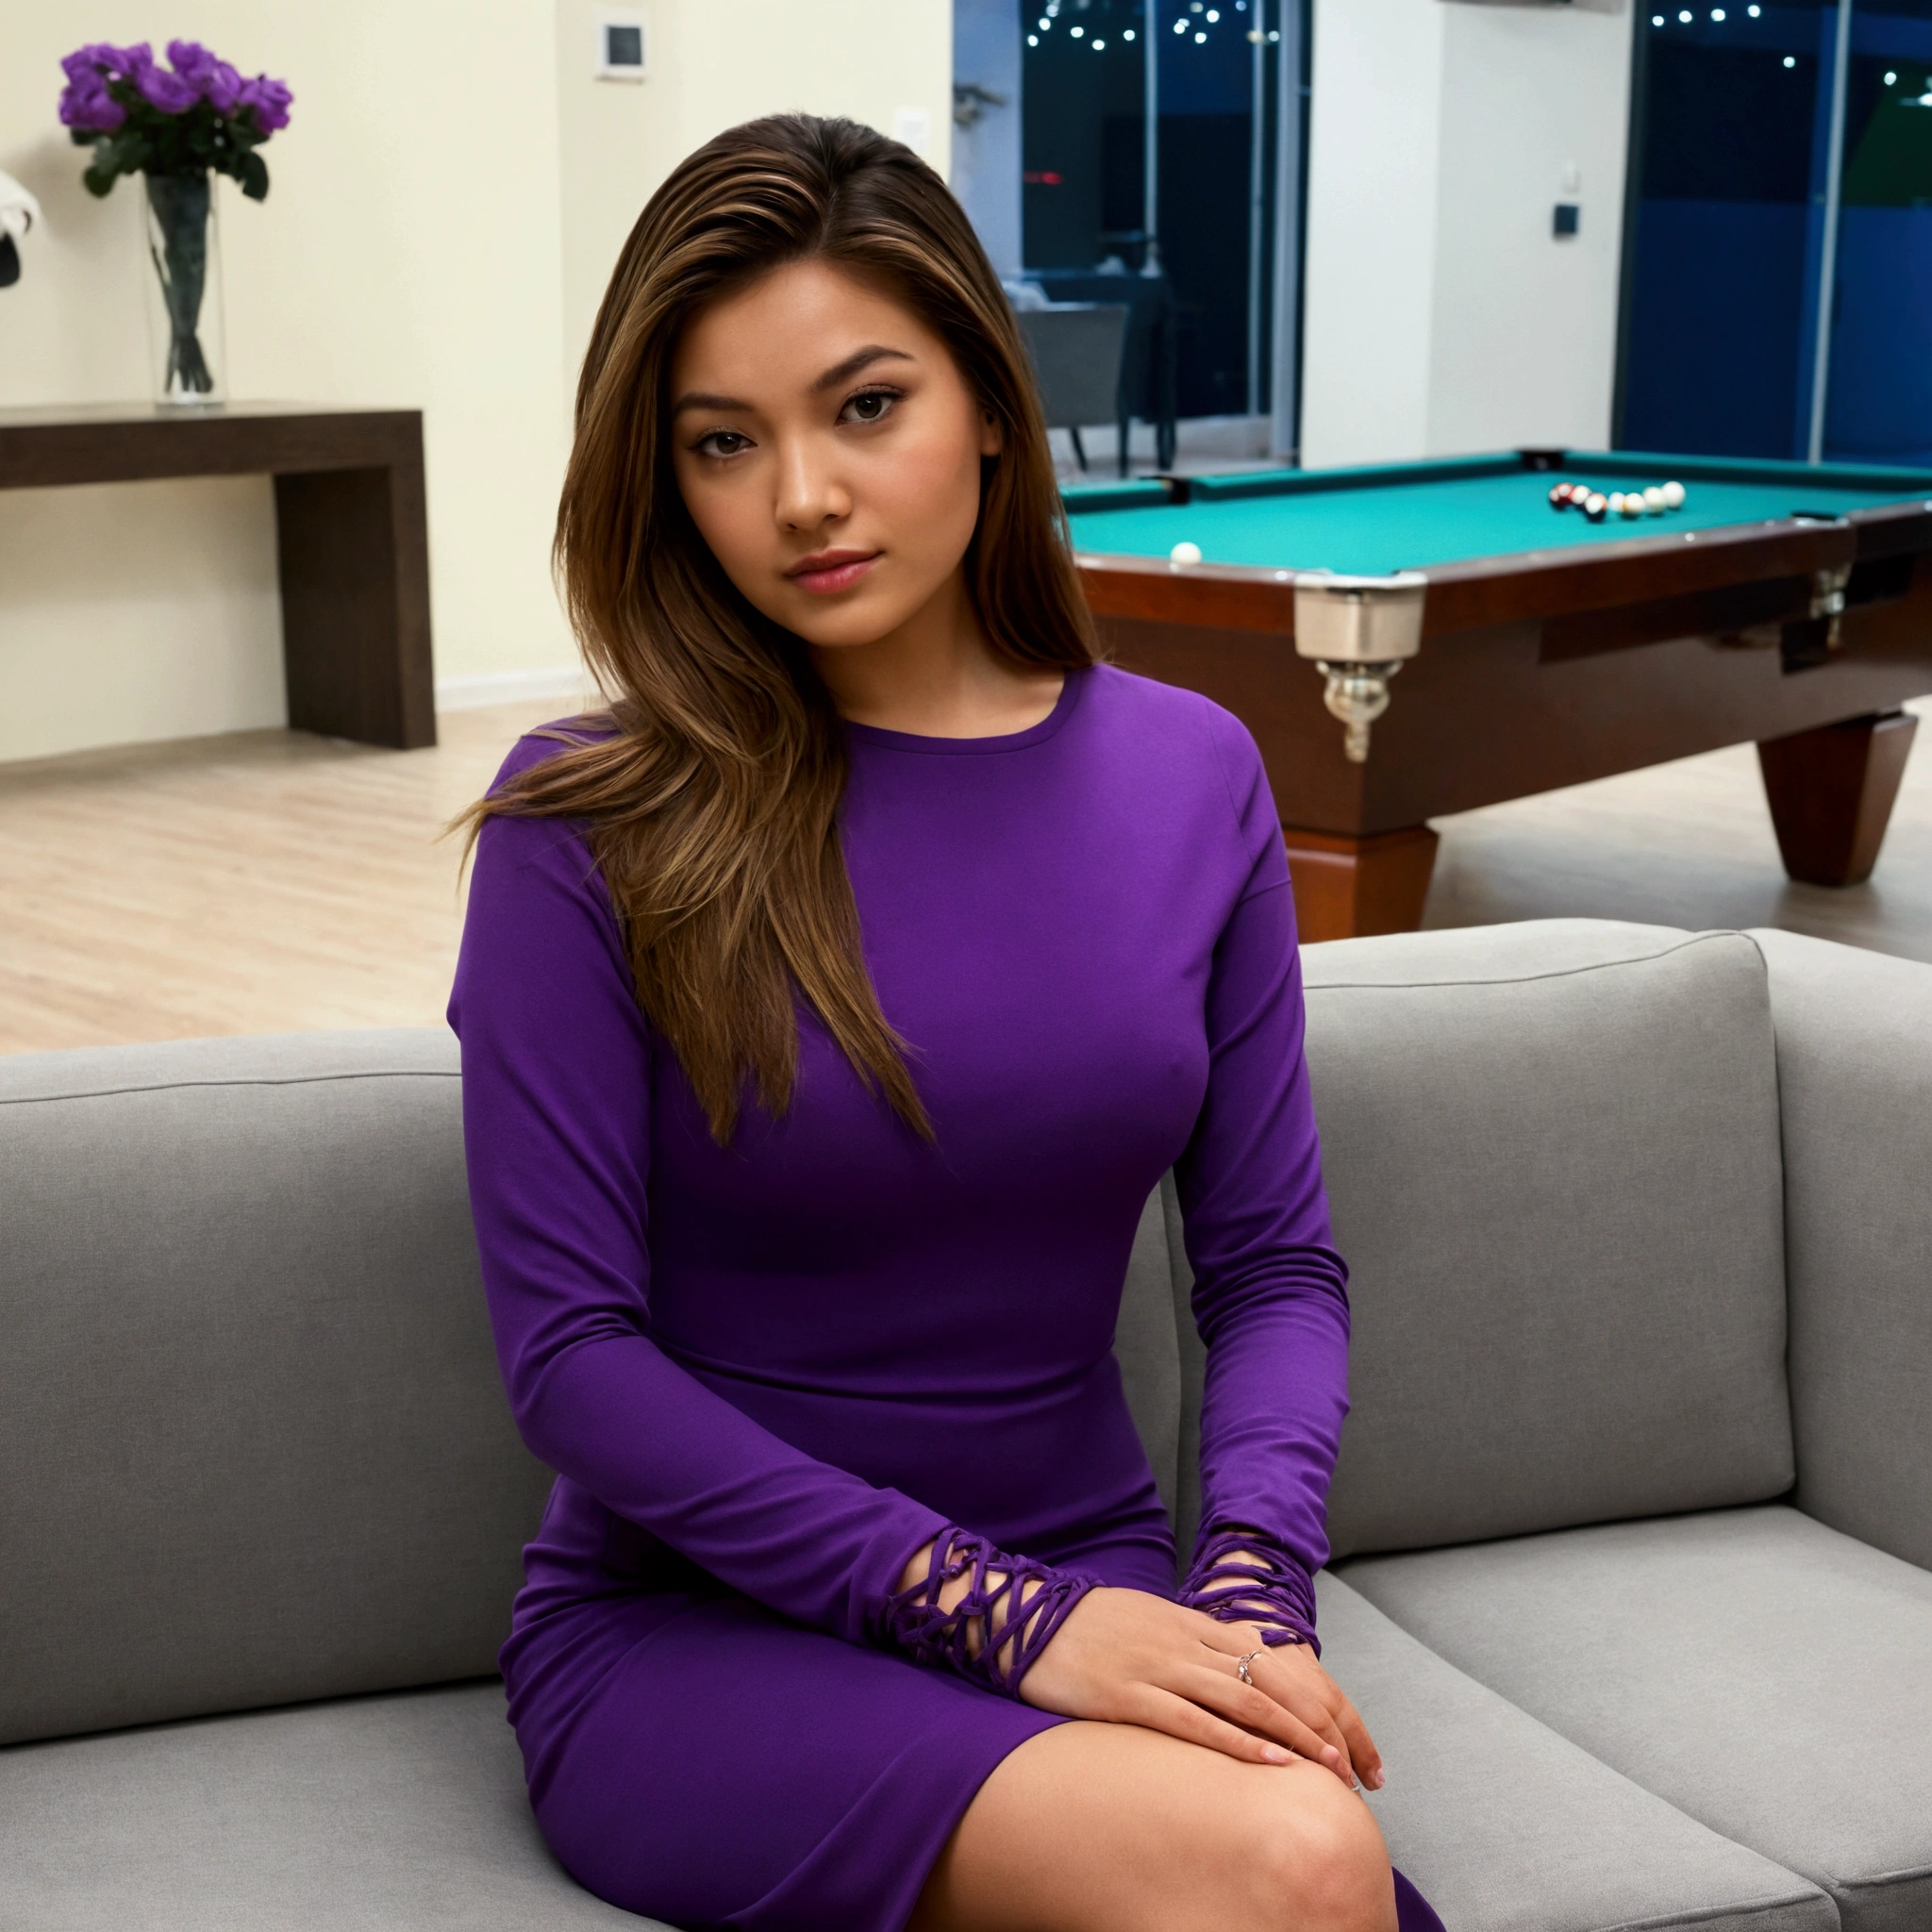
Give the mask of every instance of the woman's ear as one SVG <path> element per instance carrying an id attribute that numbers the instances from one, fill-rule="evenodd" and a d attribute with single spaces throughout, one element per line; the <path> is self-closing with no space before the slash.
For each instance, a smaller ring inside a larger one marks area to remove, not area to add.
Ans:
<path id="1" fill-rule="evenodd" d="M 982 409 L 982 429 L 979 449 L 982 457 L 997 457 L 1003 453 L 1004 445 L 1003 434 L 996 414 L 990 409 Z"/>

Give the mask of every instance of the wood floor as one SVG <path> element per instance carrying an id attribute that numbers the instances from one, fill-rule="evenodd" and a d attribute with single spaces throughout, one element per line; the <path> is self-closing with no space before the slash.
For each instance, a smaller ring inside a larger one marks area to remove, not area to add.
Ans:
<path id="1" fill-rule="evenodd" d="M 0 766 L 0 1052 L 225 1034 L 441 1023 L 460 928 L 459 841 L 440 836 L 449 818 L 483 791 L 518 731 L 566 708 L 551 702 L 443 714 L 438 747 L 404 754 L 277 730 Z"/>
<path id="2" fill-rule="evenodd" d="M 439 836 L 449 817 L 482 791 L 516 734 L 563 708 L 553 702 L 443 714 L 436 749 L 399 754 L 283 732 L 255 733 L 0 766 L 0 1052 L 224 1034 L 441 1023 L 461 921 L 458 842 Z M 1781 870 L 1748 746 L 1437 822 L 1443 837 L 1425 924 L 1441 926 L 1552 916 L 1600 916 L 1691 926 L 1773 924 L 1932 961 L 1932 724 L 1921 732 L 1879 866 L 1869 885 L 1840 891 L 1788 884 Z"/>

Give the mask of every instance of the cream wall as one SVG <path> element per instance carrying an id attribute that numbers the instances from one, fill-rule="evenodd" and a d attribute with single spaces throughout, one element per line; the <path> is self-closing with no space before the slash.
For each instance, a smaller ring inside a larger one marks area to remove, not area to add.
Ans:
<path id="1" fill-rule="evenodd" d="M 1303 460 L 1310 465 L 1391 460 L 1541 443 L 1602 448 L 1610 439 L 1632 16 L 1625 0 L 1584 0 L 1560 8 L 1431 0 L 1316 0 L 1310 143 Z M 1553 240 L 1552 208 L 1560 200 L 1581 204 L 1580 234 Z"/>
<path id="2" fill-rule="evenodd" d="M 445 702 L 575 682 L 575 654 L 548 580 L 548 534 L 568 440 L 568 392 L 605 277 L 638 208 L 681 153 L 733 121 L 784 107 L 852 114 L 891 131 L 901 108 L 924 110 L 928 158 L 945 168 L 950 98 L 949 0 L 650 0 L 653 73 L 638 85 L 592 81 L 589 0 L 199 0 L 186 29 L 243 68 L 286 76 L 296 93 L 292 124 L 266 147 L 273 192 L 258 207 L 220 183 L 231 391 L 238 398 L 360 402 L 425 409 L 437 675 Z M 283 717 L 270 488 L 260 478 L 0 493 L 0 759 L 279 723 Z M 157 19 L 145 0 L 47 0 L 8 15 L 8 59 L 0 67 L 0 163 L 40 195 L 47 219 L 24 243 L 22 282 L 0 292 L 0 406 L 123 400 L 146 394 L 138 181 L 97 203 L 78 186 L 83 158 L 55 122 L 59 57 L 85 40 L 152 38 Z"/>
<path id="3" fill-rule="evenodd" d="M 296 94 L 292 125 L 266 147 L 273 192 L 258 207 L 220 183 L 230 382 L 237 397 L 367 402 L 425 410 L 433 609 L 440 676 L 568 664 L 573 651 L 549 584 L 543 547 L 563 445 L 554 41 L 548 13 L 522 0 L 475 0 L 468 7 L 361 0 L 200 0 L 192 30 L 242 68 L 288 77 Z M 274 723 L 282 718 L 270 491 L 258 480 L 0 494 L 0 553 L 32 552 L 29 581 L 0 580 L 0 758 Z M 75 403 L 141 397 L 146 391 L 137 182 L 122 181 L 103 203 L 79 189 L 81 157 L 54 122 L 59 56 L 85 39 L 143 39 L 156 16 L 139 0 L 48 0 L 8 20 L 8 58 L 0 72 L 0 163 L 37 191 L 48 220 L 23 246 L 24 278 L 0 300 L 0 403 Z"/>
<path id="4" fill-rule="evenodd" d="M 556 0 L 557 64 L 563 204 L 562 239 L 566 358 L 571 387 L 608 275 L 641 206 L 676 160 L 719 131 L 760 114 L 796 108 L 853 118 L 890 133 L 901 133 L 903 109 L 923 115 L 926 137 L 921 152 L 944 175 L 950 167 L 952 38 L 951 0 L 649 0 L 651 74 L 641 83 L 613 83 L 590 77 L 596 8 L 591 0 Z"/>

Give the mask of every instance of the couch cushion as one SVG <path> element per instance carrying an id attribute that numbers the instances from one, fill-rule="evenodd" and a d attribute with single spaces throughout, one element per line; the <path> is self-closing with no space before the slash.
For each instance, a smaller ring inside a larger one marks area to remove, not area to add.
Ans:
<path id="1" fill-rule="evenodd" d="M 1179 1492 L 1179 1438 L 1182 1400 L 1181 1375 L 1164 1191 L 1157 1190 L 1146 1202 L 1130 1255 L 1114 1341 L 1114 1352 L 1122 1375 L 1124 1391 L 1171 1522 L 1175 1518 Z"/>
<path id="2" fill-rule="evenodd" d="M 479 1281 L 463 1174 L 456 1046 L 442 1031 L 387 1031 L 23 1056 L 0 1060 L 0 1460 L 8 1474 L 0 1510 L 0 1741 L 461 1677 L 492 1671 L 519 1575 L 519 1544 L 535 1525 L 549 1479 L 518 1441 L 500 1388 Z"/>
<path id="3" fill-rule="evenodd" d="M 1433 1654 L 1338 1577 L 1326 1571 L 1316 1580 L 1325 1663 L 1357 1705 L 1384 1756 L 1389 1783 L 1370 1799 L 1395 1860 L 1456 1932 L 1608 1932 L 1608 1928 L 1694 1925 L 1711 1932 L 1836 1932 L 1832 1905 L 1813 1885 L 1688 1818 Z"/>
<path id="4" fill-rule="evenodd" d="M 1574 921 L 1341 941 L 1307 948 L 1307 1048 L 1338 1243 L 1352 1269 L 1352 1406 L 1329 1507 L 1337 1555 L 1454 1542 L 1608 1519 L 1767 1499 L 1790 1488 L 1792 1467 L 1786 1380 L 1780 1158 L 1773 1041 L 1762 958 L 1746 937 Z"/>
<path id="5" fill-rule="evenodd" d="M 1769 965 L 1783 1121 L 1790 1324 L 1790 1366 L 1797 1457 L 1797 1505 L 1821 1520 L 1923 1566 L 1932 1567 L 1932 967 L 1782 932 L 1755 932 Z"/>
<path id="6" fill-rule="evenodd" d="M 470 1932 L 549 1932 L 549 1928 L 652 1928 L 656 1924 L 606 1905 L 579 1888 L 551 1857 L 532 1820 L 499 1681 L 12 1747 L 0 1752 L 0 1924 L 50 1932 L 361 1932 L 450 1925 Z"/>
<path id="7" fill-rule="evenodd" d="M 1718 1832 L 1812 1879 L 1836 1898 L 1845 1932 L 1920 1932 L 1932 1922 L 1932 1574 L 1830 1530 L 1790 1507 L 1774 1507 L 1578 1530 L 1470 1548 L 1360 1559 L 1343 1573 L 1357 1589 L 1430 1647 L 1596 1757 Z"/>

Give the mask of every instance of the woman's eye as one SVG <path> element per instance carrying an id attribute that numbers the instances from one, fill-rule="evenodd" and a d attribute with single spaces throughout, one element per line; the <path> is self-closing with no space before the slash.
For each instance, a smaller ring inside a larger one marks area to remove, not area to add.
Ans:
<path id="1" fill-rule="evenodd" d="M 709 457 L 722 458 L 733 457 L 751 446 L 750 439 L 741 433 L 723 429 L 708 432 L 695 442 L 694 449 L 698 454 Z"/>
<path id="2" fill-rule="evenodd" d="M 843 419 L 864 424 L 877 423 L 886 417 L 900 398 L 902 391 L 882 389 L 863 391 L 848 400 L 841 414 Z"/>

